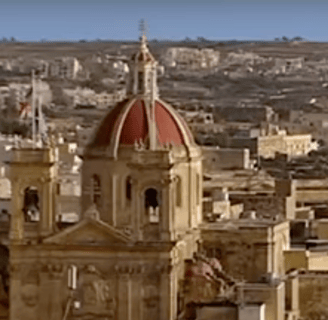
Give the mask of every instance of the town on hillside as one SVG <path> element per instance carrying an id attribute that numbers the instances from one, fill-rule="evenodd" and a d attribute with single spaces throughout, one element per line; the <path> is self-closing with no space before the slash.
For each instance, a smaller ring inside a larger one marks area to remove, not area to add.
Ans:
<path id="1" fill-rule="evenodd" d="M 49 319 L 54 320 L 213 320 L 328 320 L 328 44 L 311 42 L 299 38 L 257 42 L 247 41 L 211 41 L 204 39 L 177 41 L 148 40 L 144 32 L 138 41 L 22 42 L 13 40 L 0 43 L 0 319 L 15 320 Z"/>

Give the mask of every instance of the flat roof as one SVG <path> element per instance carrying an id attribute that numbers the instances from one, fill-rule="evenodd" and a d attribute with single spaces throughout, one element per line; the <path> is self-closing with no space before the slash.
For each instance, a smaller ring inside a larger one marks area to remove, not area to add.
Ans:
<path id="1" fill-rule="evenodd" d="M 272 226 L 278 225 L 282 223 L 286 223 L 288 221 L 277 221 L 269 219 L 229 219 L 225 220 L 212 222 L 207 222 L 203 223 L 199 226 L 200 230 L 240 230 L 252 228 L 266 228 Z"/>

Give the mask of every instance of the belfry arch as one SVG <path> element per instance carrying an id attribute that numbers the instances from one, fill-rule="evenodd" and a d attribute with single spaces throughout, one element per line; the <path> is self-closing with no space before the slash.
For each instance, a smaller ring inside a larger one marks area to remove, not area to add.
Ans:
<path id="1" fill-rule="evenodd" d="M 50 234 L 54 231 L 55 221 L 55 199 L 56 185 L 55 183 L 56 171 L 54 150 L 50 148 L 35 149 L 25 148 L 12 149 L 11 159 L 8 163 L 9 167 L 9 175 L 12 185 L 11 218 L 11 228 L 10 237 L 13 242 L 21 242 L 27 240 L 26 230 L 29 229 L 28 239 L 35 238 L 44 237 Z M 32 222 L 37 225 L 31 229 L 27 226 Z"/>
<path id="2" fill-rule="evenodd" d="M 156 224 L 160 222 L 160 196 L 159 192 L 156 188 L 150 187 L 151 188 L 147 188 L 144 192 L 144 205 L 148 222 L 152 224 Z"/>
<path id="3" fill-rule="evenodd" d="M 40 219 L 40 200 L 39 191 L 37 187 L 33 186 L 29 186 L 24 189 L 24 194 L 23 207 L 22 209 L 24 214 L 24 218 L 25 222 L 38 222 Z"/>

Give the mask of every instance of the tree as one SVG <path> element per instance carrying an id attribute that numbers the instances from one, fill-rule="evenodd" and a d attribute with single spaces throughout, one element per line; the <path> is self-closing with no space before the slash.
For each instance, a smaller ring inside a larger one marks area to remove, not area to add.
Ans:
<path id="1" fill-rule="evenodd" d="M 200 42 L 205 43 L 210 41 L 203 37 L 197 37 L 197 41 Z"/>
<path id="2" fill-rule="evenodd" d="M 285 36 L 283 36 L 282 39 L 283 41 L 288 42 L 290 40 Z"/>
<path id="3" fill-rule="evenodd" d="M 296 41 L 303 41 L 304 39 L 302 37 L 298 36 L 295 37 L 291 40 Z"/>
<path id="4" fill-rule="evenodd" d="M 187 37 L 182 41 L 185 42 L 192 42 L 192 39 L 188 37 Z"/>

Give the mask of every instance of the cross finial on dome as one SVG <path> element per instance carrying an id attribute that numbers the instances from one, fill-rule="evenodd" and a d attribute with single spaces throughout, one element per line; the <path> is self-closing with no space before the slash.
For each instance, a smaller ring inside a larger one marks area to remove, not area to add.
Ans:
<path id="1" fill-rule="evenodd" d="M 147 24 L 145 20 L 143 19 L 141 19 L 139 23 L 139 27 L 140 35 L 141 38 L 145 37 L 146 39 L 147 28 Z"/>
<path id="2" fill-rule="evenodd" d="M 141 19 L 139 23 L 140 38 L 141 44 L 141 51 L 147 51 L 147 35 L 146 37 L 147 29 L 147 24 L 145 20 L 143 19 Z"/>

